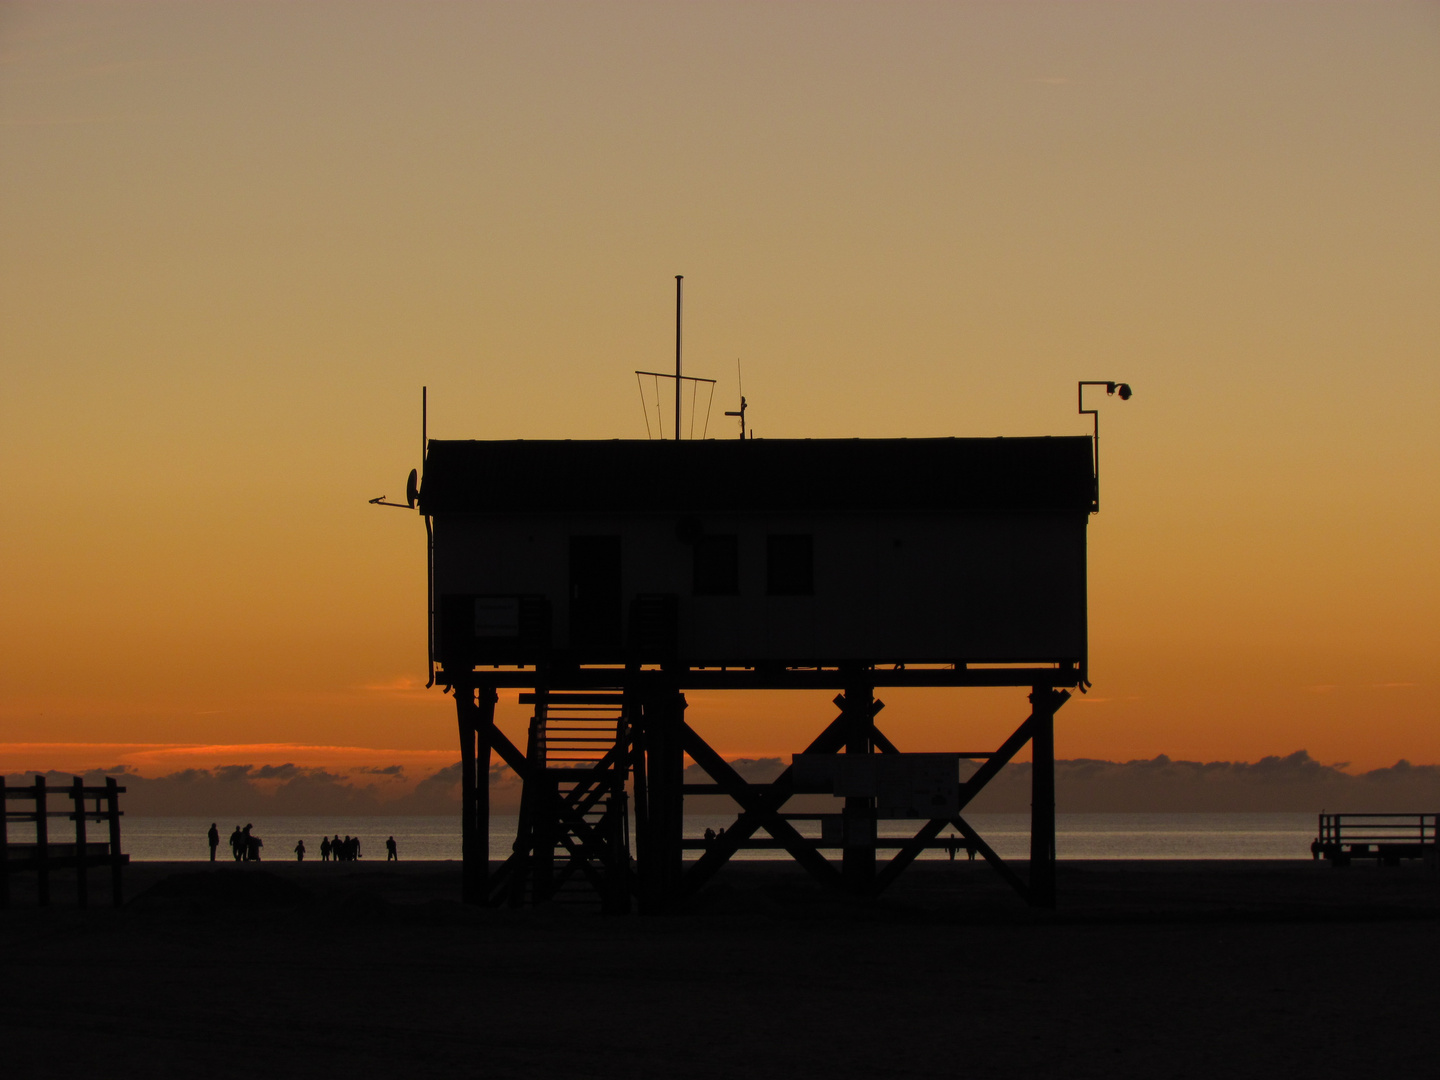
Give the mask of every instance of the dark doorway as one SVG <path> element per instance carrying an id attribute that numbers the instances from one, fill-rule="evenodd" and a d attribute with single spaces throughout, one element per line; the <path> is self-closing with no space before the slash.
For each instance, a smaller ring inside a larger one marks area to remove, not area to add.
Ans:
<path id="1" fill-rule="evenodd" d="M 579 659 L 583 662 L 611 659 L 620 654 L 622 638 L 621 538 L 617 536 L 571 536 L 570 541 L 570 647 L 583 654 Z"/>

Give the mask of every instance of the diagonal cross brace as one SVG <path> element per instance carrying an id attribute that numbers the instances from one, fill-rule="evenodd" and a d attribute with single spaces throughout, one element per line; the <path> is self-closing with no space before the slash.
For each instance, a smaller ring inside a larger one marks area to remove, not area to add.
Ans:
<path id="1" fill-rule="evenodd" d="M 1067 691 L 1057 691 L 1042 697 L 1032 696 L 1032 712 L 1005 742 L 959 789 L 959 812 L 964 809 L 1030 739 L 1038 716 L 1053 713 L 1071 697 Z M 890 885 L 924 848 L 927 841 L 934 839 L 951 821 L 944 819 L 935 819 L 927 822 L 910 842 L 899 850 L 876 878 L 873 892 L 877 895 Z M 1028 897 L 1029 890 L 1006 865 L 1001 874 Z M 998 867 L 1005 865 L 987 845 L 982 849 L 988 862 Z M 962 820 L 957 813 L 956 827 L 969 838 L 974 832 L 969 826 L 957 824 Z"/>
<path id="2" fill-rule="evenodd" d="M 740 804 L 745 815 L 754 815 L 756 827 L 762 827 L 783 844 L 788 852 L 815 877 L 827 884 L 838 881 L 838 872 L 809 840 L 801 836 L 794 826 L 780 816 L 778 810 L 780 802 L 774 804 L 747 782 L 687 724 L 681 724 L 684 750 Z"/>
<path id="3" fill-rule="evenodd" d="M 792 767 L 788 767 L 768 785 L 752 785 L 746 782 L 686 725 L 687 753 L 698 763 L 745 808 L 735 823 L 686 871 L 683 881 L 683 893 L 691 895 L 704 885 L 739 849 L 763 823 L 761 815 L 765 813 L 775 814 L 793 793 Z M 829 724 L 806 749 L 805 753 L 834 753 L 844 745 L 848 717 L 842 714 Z M 839 874 L 818 851 L 814 854 L 826 864 L 826 883 L 839 885 Z M 718 761 L 719 775 L 708 767 L 706 760 Z M 699 757 L 690 746 L 692 742 L 702 750 Z M 755 804 L 756 812 L 750 813 L 746 803 Z M 710 757 L 701 760 L 707 751 Z"/>

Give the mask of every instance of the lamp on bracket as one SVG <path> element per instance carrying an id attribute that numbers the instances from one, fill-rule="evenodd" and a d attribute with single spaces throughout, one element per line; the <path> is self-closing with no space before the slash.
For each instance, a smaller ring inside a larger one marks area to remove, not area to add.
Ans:
<path id="1" fill-rule="evenodd" d="M 1092 514 L 1099 511 L 1099 497 L 1098 409 L 1094 408 L 1088 409 L 1084 408 L 1084 389 L 1088 386 L 1105 388 L 1107 396 L 1118 396 L 1121 401 L 1127 401 L 1134 395 L 1129 383 L 1104 380 L 1080 380 L 1077 387 L 1078 412 L 1082 415 L 1091 415 L 1093 420 L 1092 448 L 1095 485 L 1091 508 Z"/>

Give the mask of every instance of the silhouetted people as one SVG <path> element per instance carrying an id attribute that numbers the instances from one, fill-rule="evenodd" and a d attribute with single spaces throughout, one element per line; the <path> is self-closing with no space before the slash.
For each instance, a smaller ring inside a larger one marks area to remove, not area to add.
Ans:
<path id="1" fill-rule="evenodd" d="M 345 856 L 344 849 L 340 836 L 337 833 L 332 840 L 332 856 L 335 862 L 343 861 Z"/>
<path id="2" fill-rule="evenodd" d="M 247 823 L 243 831 L 245 839 L 245 861 L 261 861 L 260 849 L 263 845 L 263 840 L 251 832 L 253 826 Z"/>
<path id="3" fill-rule="evenodd" d="M 209 860 L 212 862 L 216 861 L 216 855 L 220 840 L 220 835 L 218 830 L 217 823 L 212 823 L 207 833 L 207 837 L 209 848 Z"/>
<path id="4" fill-rule="evenodd" d="M 252 825 L 248 822 L 242 830 L 240 845 L 240 858 L 244 861 L 249 861 L 251 858 L 251 835 Z"/>
<path id="5" fill-rule="evenodd" d="M 306 851 L 305 845 L 303 839 L 300 839 L 297 844 L 294 850 L 297 858 L 297 862 L 303 862 Z"/>
<path id="6" fill-rule="evenodd" d="M 322 861 L 328 861 L 330 857 L 332 849 L 331 841 L 328 836 L 323 836 L 320 846 L 320 852 Z"/>
<path id="7" fill-rule="evenodd" d="M 244 854 L 244 838 L 243 833 L 238 823 L 230 837 L 230 844 L 234 860 L 241 861 Z"/>
<path id="8" fill-rule="evenodd" d="M 397 844 L 392 834 L 387 840 L 385 844 L 387 855 L 387 861 L 398 861 Z"/>
<path id="9" fill-rule="evenodd" d="M 945 847 L 948 853 L 949 861 L 954 861 L 956 855 L 959 848 L 958 837 L 952 836 L 947 839 Z"/>
<path id="10" fill-rule="evenodd" d="M 706 848 L 709 849 L 717 838 L 716 830 L 707 827 L 704 832 L 703 836 Z"/>

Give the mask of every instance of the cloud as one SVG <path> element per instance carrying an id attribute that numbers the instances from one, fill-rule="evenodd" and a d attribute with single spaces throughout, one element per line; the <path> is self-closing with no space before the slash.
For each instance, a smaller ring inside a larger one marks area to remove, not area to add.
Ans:
<path id="1" fill-rule="evenodd" d="M 1165 755 L 1122 762 L 1092 759 L 1059 760 L 1056 764 L 1057 808 L 1062 812 L 1402 812 L 1440 805 L 1440 765 L 1416 765 L 1403 758 L 1390 766 L 1358 774 L 1346 773 L 1346 763 L 1322 764 L 1303 750 L 1250 762 L 1174 760 Z M 141 777 L 124 765 L 85 773 L 92 784 L 114 775 L 126 790 L 121 808 L 135 816 L 229 816 L 413 814 L 447 816 L 459 811 L 461 766 L 457 760 L 407 783 L 402 766 L 369 766 L 345 773 L 287 763 L 279 765 L 232 764 L 212 768 L 187 768 L 156 778 Z M 1028 812 L 1031 799 L 1031 766 L 1014 762 L 999 773 L 971 805 L 972 812 Z M 521 786 L 517 775 L 501 762 L 489 766 L 487 777 L 492 813 L 516 813 Z M 786 764 L 777 757 L 735 759 L 729 763 L 748 783 L 767 784 L 782 772 Z M 692 813 L 722 813 L 736 808 L 727 796 L 689 796 L 686 805 Z M 786 805 L 791 811 L 834 809 L 830 796 L 803 796 Z M 705 771 L 692 764 L 685 771 L 685 783 L 708 783 Z M 70 784 L 71 772 L 43 773 L 56 789 Z M 30 784 L 36 773 L 8 775 L 7 784 Z"/>
<path id="2" fill-rule="evenodd" d="M 1403 760 L 1389 767 L 1355 775 L 1344 772 L 1344 764 L 1324 765 L 1302 750 L 1283 756 L 1268 756 L 1254 763 L 1174 761 L 1167 756 L 1124 762 L 1082 759 L 1056 762 L 1056 802 L 1060 812 L 1319 812 L 1323 810 L 1359 812 L 1400 812 L 1440 804 L 1440 765 L 1415 766 Z M 1023 812 L 1029 807 L 1031 770 L 1029 763 L 1016 763 L 1005 768 L 971 805 L 976 812 Z"/>
<path id="3" fill-rule="evenodd" d="M 402 778 L 405 773 L 405 766 L 396 764 L 382 767 L 363 767 L 357 770 L 360 773 L 364 774 L 398 778 Z"/>

